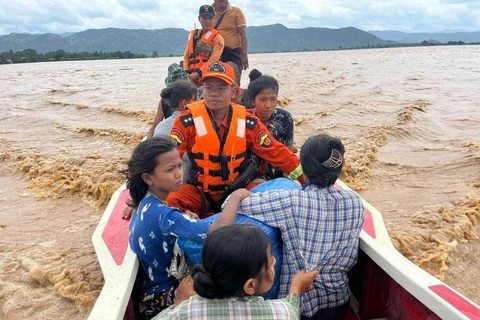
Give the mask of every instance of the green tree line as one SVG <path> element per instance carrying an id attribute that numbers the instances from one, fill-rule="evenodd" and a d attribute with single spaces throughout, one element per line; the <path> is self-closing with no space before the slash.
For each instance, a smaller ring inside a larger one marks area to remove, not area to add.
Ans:
<path id="1" fill-rule="evenodd" d="M 129 51 L 103 52 L 96 51 L 94 52 L 67 52 L 61 49 L 43 54 L 37 52 L 33 49 L 25 49 L 27 50 L 13 52 L 12 50 L 0 53 L 0 64 L 21 63 L 37 62 L 58 61 L 85 60 L 121 59 L 147 58 L 148 56 L 144 54 L 137 54 Z"/>

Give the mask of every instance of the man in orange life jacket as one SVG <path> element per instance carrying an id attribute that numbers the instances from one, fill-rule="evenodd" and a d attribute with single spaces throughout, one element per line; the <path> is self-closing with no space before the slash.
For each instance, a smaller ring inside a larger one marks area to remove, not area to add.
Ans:
<path id="1" fill-rule="evenodd" d="M 177 141 L 180 157 L 187 151 L 192 163 L 189 182 L 183 185 L 179 191 L 171 192 L 167 200 L 168 205 L 195 212 L 201 217 L 207 213 L 217 211 L 227 195 L 227 187 L 239 177 L 244 169 L 244 161 L 248 161 L 247 157 L 250 151 L 278 167 L 293 179 L 297 179 L 303 183 L 303 172 L 298 157 L 271 135 L 269 131 L 255 115 L 249 114 L 243 106 L 231 103 L 235 91 L 233 85 L 235 81 L 235 75 L 232 67 L 223 62 L 218 61 L 206 65 L 200 82 L 204 88 L 204 99 L 188 105 L 186 110 L 175 120 L 170 136 Z"/>
<path id="2" fill-rule="evenodd" d="M 214 8 L 209 5 L 202 5 L 199 10 L 199 15 L 198 19 L 203 29 L 197 29 L 190 32 L 184 56 L 183 65 L 184 69 L 189 75 L 190 80 L 197 84 L 199 86 L 198 80 L 202 77 L 202 67 L 207 63 L 218 61 L 223 52 L 224 46 L 224 39 L 213 26 Z"/>

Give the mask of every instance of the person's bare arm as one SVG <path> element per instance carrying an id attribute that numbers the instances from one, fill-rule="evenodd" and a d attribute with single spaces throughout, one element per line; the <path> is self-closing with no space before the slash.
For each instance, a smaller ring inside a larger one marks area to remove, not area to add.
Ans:
<path id="1" fill-rule="evenodd" d="M 147 138 L 149 138 L 153 137 L 154 131 L 157 125 L 163 120 L 164 116 L 164 114 L 162 106 L 162 100 L 161 98 L 158 104 L 157 111 L 155 116 L 154 121 L 152 125 L 147 134 Z"/>
<path id="2" fill-rule="evenodd" d="M 248 41 L 246 31 L 246 26 L 242 26 L 237 28 L 241 38 L 241 48 L 242 52 L 241 57 L 242 66 L 243 70 L 245 70 L 249 68 L 248 55 Z"/>
<path id="3" fill-rule="evenodd" d="M 249 191 L 245 189 L 238 189 L 231 194 L 227 200 L 227 203 L 217 219 L 209 228 L 208 233 L 210 233 L 217 229 L 225 226 L 232 225 L 234 221 L 236 216 L 239 203 L 244 199 L 250 195 Z"/>
<path id="4" fill-rule="evenodd" d="M 303 270 L 297 273 L 292 280 L 290 287 L 289 295 L 290 294 L 296 294 L 300 295 L 304 292 L 308 291 L 312 288 L 314 279 L 318 276 L 319 272 L 318 270 L 314 270 L 306 272 L 307 271 Z"/>
<path id="5" fill-rule="evenodd" d="M 177 305 L 184 301 L 189 299 L 192 296 L 196 294 L 194 290 L 193 284 L 193 280 L 191 275 L 187 275 L 180 283 L 178 288 L 176 290 L 174 304 Z"/>

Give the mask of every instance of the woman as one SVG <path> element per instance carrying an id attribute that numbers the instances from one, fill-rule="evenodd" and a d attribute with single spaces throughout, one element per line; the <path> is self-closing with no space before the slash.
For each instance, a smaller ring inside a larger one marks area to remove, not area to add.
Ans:
<path id="1" fill-rule="evenodd" d="M 266 301 L 259 296 L 271 288 L 275 274 L 274 267 L 276 262 L 273 256 L 269 237 L 258 227 L 251 225 L 239 224 L 221 228 L 208 236 L 202 251 L 202 258 L 203 264 L 195 266 L 192 272 L 194 290 L 197 294 L 182 302 L 175 300 L 175 305 L 160 314 L 154 319 L 190 320 L 197 319 L 201 320 L 216 319 L 248 319 L 297 320 L 299 316 L 300 295 L 311 288 L 313 280 L 319 273 L 315 270 L 310 272 L 300 271 L 292 280 L 289 294 L 286 298 Z"/>
<path id="2" fill-rule="evenodd" d="M 292 190 L 278 190 L 255 193 L 240 203 L 238 214 L 244 214 L 280 230 L 283 241 L 283 261 L 279 297 L 288 296 L 288 286 L 295 274 L 300 270 L 313 268 L 320 270 L 320 275 L 315 279 L 314 289 L 303 294 L 301 310 L 303 320 L 331 320 L 342 319 L 349 307 L 348 273 L 357 261 L 359 240 L 364 218 L 364 210 L 361 197 L 353 190 L 338 190 L 334 185 L 341 173 L 344 163 L 345 148 L 341 140 L 322 133 L 307 139 L 300 151 L 300 160 L 308 183 L 302 189 Z"/>

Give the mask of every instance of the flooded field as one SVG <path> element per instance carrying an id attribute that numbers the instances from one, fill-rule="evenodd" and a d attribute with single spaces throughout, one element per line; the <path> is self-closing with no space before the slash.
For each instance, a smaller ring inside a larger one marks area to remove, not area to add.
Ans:
<path id="1" fill-rule="evenodd" d="M 249 56 L 251 66 L 278 79 L 283 107 L 292 113 L 296 121 L 295 142 L 299 148 L 310 135 L 321 132 L 337 136 L 345 143 L 347 164 L 342 179 L 382 212 L 392 240 L 399 251 L 415 263 L 476 302 L 480 304 L 480 225 L 480 103 L 478 99 L 480 72 L 480 46 L 433 47 L 300 53 L 258 54 Z M 153 119 L 168 66 L 179 58 L 64 62 L 0 66 L 0 203 L 3 209 L 0 213 L 0 319 L 86 319 L 103 285 L 103 280 L 90 238 L 110 196 L 124 180 L 120 173 L 133 148 L 146 133 Z M 243 75 L 242 84 L 248 84 L 248 72 Z"/>

